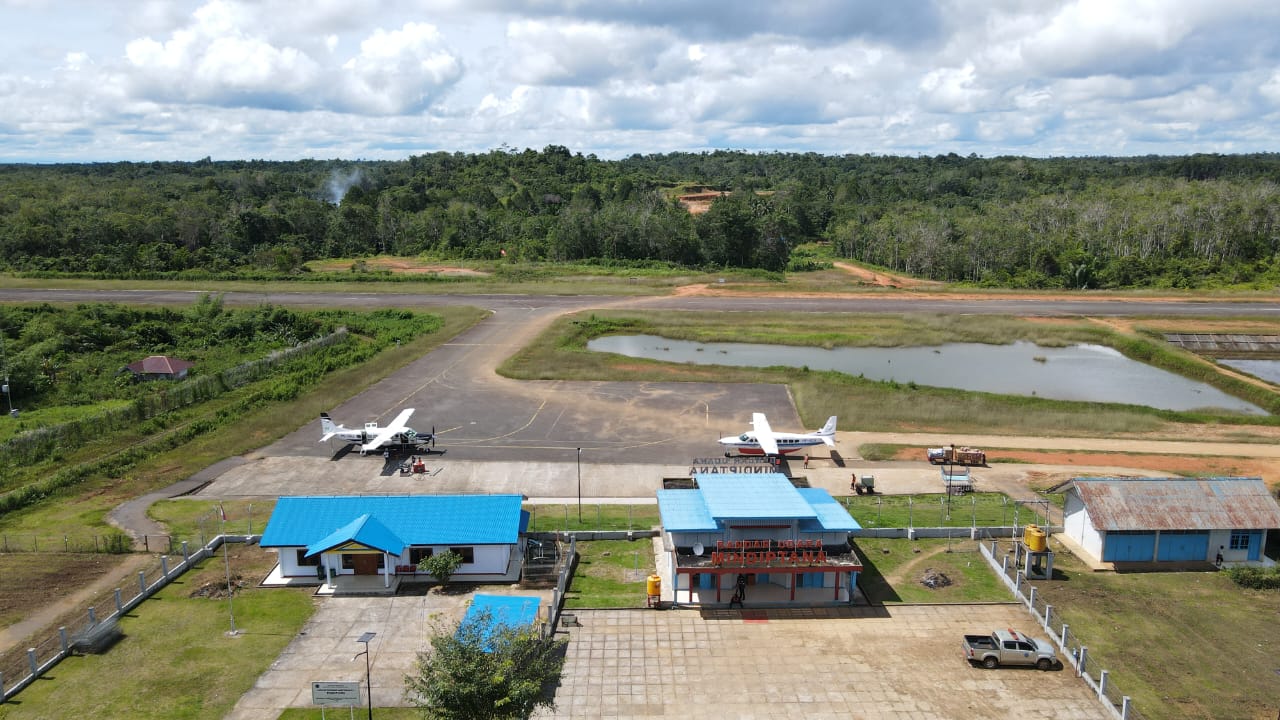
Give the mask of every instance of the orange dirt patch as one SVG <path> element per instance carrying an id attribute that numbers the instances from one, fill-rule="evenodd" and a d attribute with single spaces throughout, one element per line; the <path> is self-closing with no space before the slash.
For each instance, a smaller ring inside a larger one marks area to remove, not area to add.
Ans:
<path id="1" fill-rule="evenodd" d="M 371 270 L 382 270 L 400 274 L 436 274 L 448 276 L 488 276 L 490 273 L 467 268 L 422 262 L 411 258 L 377 257 L 363 260 L 364 265 Z M 351 261 L 329 261 L 313 264 L 316 269 L 329 272 L 338 272 L 350 269 Z"/>
<path id="2" fill-rule="evenodd" d="M 1264 458 L 1239 458 L 1233 457 L 1103 453 L 1045 452 L 1022 450 L 987 450 L 988 465 L 1010 462 L 1042 465 L 1122 467 L 1167 473 L 1171 476 L 1199 476 L 1274 477 L 1280 468 L 1280 461 Z M 894 460 L 920 460 L 925 455 L 925 448 L 902 448 L 894 456 Z"/>
<path id="3" fill-rule="evenodd" d="M 881 287 L 904 288 L 941 287 L 943 283 L 877 272 L 848 262 L 833 262 L 835 267 L 854 276 L 863 282 Z"/>

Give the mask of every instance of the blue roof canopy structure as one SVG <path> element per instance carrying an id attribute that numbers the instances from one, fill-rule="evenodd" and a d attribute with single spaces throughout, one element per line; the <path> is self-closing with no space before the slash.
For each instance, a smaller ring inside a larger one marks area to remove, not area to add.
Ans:
<path id="1" fill-rule="evenodd" d="M 664 529 L 671 532 L 714 532 L 721 529 L 720 522 L 728 520 L 799 520 L 801 531 L 854 531 L 862 528 L 825 490 L 817 488 L 796 489 L 786 476 L 778 473 L 719 473 L 694 476 L 699 488 L 690 490 L 663 490 L 656 493 Z"/>
<path id="2" fill-rule="evenodd" d="M 540 598 L 532 596 L 504 596 L 481 594 L 476 594 L 461 623 L 460 629 L 487 617 L 487 626 L 481 629 L 482 639 L 487 643 L 495 631 L 501 627 L 516 628 L 532 625 L 537 620 L 540 603 Z M 493 648 L 486 647 L 487 652 Z"/>

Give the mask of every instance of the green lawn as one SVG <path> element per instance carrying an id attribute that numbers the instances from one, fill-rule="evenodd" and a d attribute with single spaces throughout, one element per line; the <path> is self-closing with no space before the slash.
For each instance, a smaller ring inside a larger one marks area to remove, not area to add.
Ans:
<path id="1" fill-rule="evenodd" d="M 960 603 L 1012 601 L 1012 595 L 979 553 L 977 543 L 964 539 L 904 539 L 858 538 L 854 545 L 864 564 L 864 570 L 859 579 L 859 587 L 872 603 Z M 951 580 L 950 585 L 933 589 L 920 582 L 929 568 Z"/>
<path id="2" fill-rule="evenodd" d="M 290 642 L 313 612 L 312 589 L 260 589 L 254 585 L 274 561 L 274 555 L 253 547 L 232 547 L 233 573 L 243 575 L 246 586 L 238 590 L 230 607 L 226 598 L 191 597 L 192 593 L 207 583 L 218 585 L 226 583 L 222 557 L 209 559 L 147 601 L 119 623 L 124 637 L 103 655 L 71 656 L 0 708 L 0 718 L 131 718 L 137 720 L 221 719 Z M 239 635 L 229 637 L 232 609 Z"/>
<path id="3" fill-rule="evenodd" d="M 1223 572 L 1166 572 L 1132 573 L 1091 572 L 1066 551 L 1055 554 L 1055 580 L 1035 582 L 1040 599 L 1055 606 L 1054 612 L 1088 648 L 1091 675 L 1108 668 L 1113 689 L 1129 697 L 1146 720 L 1276 718 L 1280 711 L 1280 595 L 1280 591 L 1253 591 L 1236 587 Z"/>

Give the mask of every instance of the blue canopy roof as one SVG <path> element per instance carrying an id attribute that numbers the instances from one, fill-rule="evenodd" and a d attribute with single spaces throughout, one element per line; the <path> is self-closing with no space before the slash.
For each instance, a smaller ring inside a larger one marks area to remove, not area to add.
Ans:
<path id="1" fill-rule="evenodd" d="M 328 536 L 307 547 L 307 556 L 315 555 L 345 544 L 353 542 L 387 553 L 399 555 L 407 544 L 375 518 L 365 513 L 348 525 L 336 530 Z"/>
<path id="2" fill-rule="evenodd" d="M 515 544 L 528 521 L 527 514 L 521 510 L 522 497 L 518 495 L 414 495 L 410 496 L 296 496 L 279 498 L 259 544 L 264 547 L 318 547 L 332 541 L 331 548 L 346 540 L 356 540 L 387 551 L 398 542 L 402 550 L 405 545 L 464 545 Z M 363 524 L 359 522 L 363 516 L 369 517 Z"/>
<path id="3" fill-rule="evenodd" d="M 499 627 L 517 628 L 532 625 L 537 619 L 541 599 L 535 596 L 504 596 L 481 594 L 476 594 L 462 621 L 463 626 L 478 621 L 482 615 L 488 615 L 488 626 L 482 630 L 482 635 L 486 642 Z"/>

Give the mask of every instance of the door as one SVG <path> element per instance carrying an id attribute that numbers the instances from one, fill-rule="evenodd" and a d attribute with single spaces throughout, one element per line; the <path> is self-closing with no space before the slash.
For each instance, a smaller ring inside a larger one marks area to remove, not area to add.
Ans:
<path id="1" fill-rule="evenodd" d="M 1208 550 L 1209 546 L 1209 532 L 1164 532 L 1160 534 L 1158 556 L 1159 561 L 1203 561 L 1209 558 Z"/>
<path id="2" fill-rule="evenodd" d="M 1109 562 L 1148 562 L 1154 560 L 1155 542 L 1155 534 L 1143 532 L 1113 532 L 1106 533 L 1104 555 L 1102 559 Z"/>
<path id="3" fill-rule="evenodd" d="M 378 574 L 378 555 L 370 554 L 357 554 L 353 556 L 353 564 L 354 574 L 359 575 L 374 575 Z"/>

